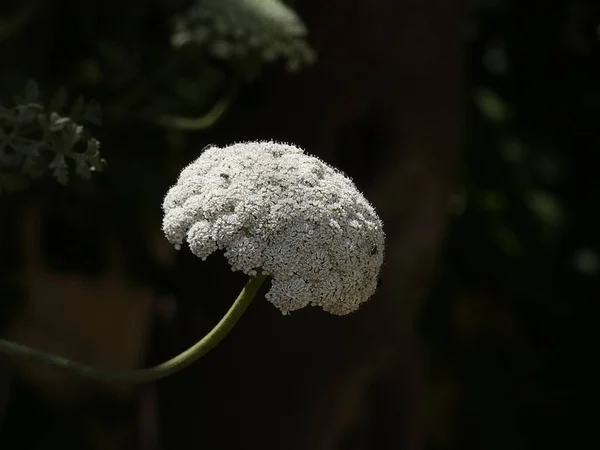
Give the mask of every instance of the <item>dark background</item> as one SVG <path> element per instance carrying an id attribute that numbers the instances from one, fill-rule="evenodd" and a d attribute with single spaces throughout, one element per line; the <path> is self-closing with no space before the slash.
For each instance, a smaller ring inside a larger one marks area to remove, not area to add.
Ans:
<path id="1" fill-rule="evenodd" d="M 280 62 L 265 64 L 251 77 L 247 64 L 216 60 L 198 49 L 184 53 L 178 67 L 169 70 L 175 52 L 169 42 L 171 17 L 190 6 L 186 0 L 14 0 L 0 3 L 0 104 L 9 107 L 31 78 L 48 97 L 63 87 L 73 99 L 79 95 L 99 101 L 104 110 L 102 127 L 91 126 L 108 166 L 89 181 L 73 177 L 65 188 L 50 177 L 37 179 L 25 190 L 0 195 L 0 326 L 5 337 L 87 362 L 118 369 L 148 366 L 172 356 L 200 338 L 223 314 L 245 282 L 218 254 L 203 263 L 186 251 L 175 252 L 160 233 L 162 198 L 180 170 L 208 144 L 226 145 L 238 140 L 273 139 L 295 143 L 348 173 L 380 212 L 388 238 L 381 289 L 359 312 L 343 319 L 306 309 L 283 318 L 268 302 L 257 299 L 235 329 L 219 347 L 189 369 L 161 382 L 137 387 L 105 385 L 4 357 L 0 369 L 0 449 L 172 450 L 249 448 L 298 450 L 421 449 L 530 449 L 577 446 L 591 430 L 594 348 L 591 303 L 598 300 L 598 181 L 593 156 L 600 147 L 600 6 L 591 0 L 539 1 L 477 0 L 289 1 L 310 30 L 307 41 L 319 56 L 316 64 L 290 74 Z M 192 132 L 153 125 L 146 118 L 158 112 L 191 116 L 204 114 L 226 92 L 236 92 L 227 113 L 210 128 Z"/>

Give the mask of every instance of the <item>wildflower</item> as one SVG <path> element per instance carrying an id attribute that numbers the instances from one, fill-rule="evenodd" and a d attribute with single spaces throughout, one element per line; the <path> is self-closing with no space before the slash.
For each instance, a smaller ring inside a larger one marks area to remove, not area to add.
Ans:
<path id="1" fill-rule="evenodd" d="M 192 252 L 203 260 L 217 250 L 222 250 L 233 270 L 253 275 L 259 270 L 273 279 L 266 298 L 285 314 L 309 305 L 318 306 L 332 314 L 343 315 L 353 312 L 375 292 L 384 255 L 384 234 L 381 221 L 373 208 L 348 177 L 319 159 L 308 155 L 296 146 L 271 142 L 246 142 L 220 148 L 212 145 L 182 171 L 177 182 L 169 191 L 163 203 L 164 214 L 163 229 L 168 240 L 178 247 L 186 240 Z"/>
<path id="2" fill-rule="evenodd" d="M 213 56 L 225 60 L 244 58 L 251 54 L 258 55 L 263 61 L 272 61 L 281 56 L 287 61 L 287 68 L 292 71 L 298 70 L 304 65 L 312 63 L 315 59 L 315 53 L 304 40 L 307 33 L 306 27 L 294 10 L 279 0 L 197 0 L 186 13 L 176 19 L 172 42 L 175 48 L 191 43 L 205 47 Z"/>

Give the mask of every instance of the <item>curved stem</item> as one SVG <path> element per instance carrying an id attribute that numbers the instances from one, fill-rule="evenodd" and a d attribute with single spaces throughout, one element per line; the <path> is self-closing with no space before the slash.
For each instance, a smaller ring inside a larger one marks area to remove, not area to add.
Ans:
<path id="1" fill-rule="evenodd" d="M 240 80 L 236 79 L 226 94 L 204 115 L 196 117 L 162 115 L 153 121 L 158 125 L 165 127 L 188 131 L 196 131 L 206 129 L 212 126 L 226 113 L 236 97 L 240 87 Z"/>
<path id="2" fill-rule="evenodd" d="M 259 274 L 250 278 L 234 303 L 217 325 L 205 336 L 191 347 L 173 358 L 154 367 L 135 370 L 112 370 L 84 364 L 53 354 L 45 352 L 20 344 L 0 338 L 0 352 L 8 355 L 74 372 L 85 377 L 101 381 L 133 383 L 149 382 L 163 378 L 175 373 L 189 366 L 216 346 L 231 330 L 246 310 L 267 276 Z"/>

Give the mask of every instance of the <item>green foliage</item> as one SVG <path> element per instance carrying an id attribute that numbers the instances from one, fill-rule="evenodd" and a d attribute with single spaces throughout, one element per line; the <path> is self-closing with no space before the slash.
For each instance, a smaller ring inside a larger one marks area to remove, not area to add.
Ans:
<path id="1" fill-rule="evenodd" d="M 33 179 L 41 177 L 50 171 L 52 176 L 61 184 L 66 185 L 69 179 L 69 159 L 74 166 L 76 175 L 86 180 L 90 178 L 92 172 L 102 170 L 106 162 L 100 157 L 100 144 L 80 122 L 87 122 L 100 125 L 100 106 L 95 102 L 86 102 L 81 97 L 67 110 L 67 97 L 64 91 L 59 92 L 46 108 L 41 101 L 39 89 L 35 82 L 31 81 L 27 83 L 24 96 L 17 96 L 13 107 L 0 106 L 0 193 L 20 190 L 28 187 Z"/>

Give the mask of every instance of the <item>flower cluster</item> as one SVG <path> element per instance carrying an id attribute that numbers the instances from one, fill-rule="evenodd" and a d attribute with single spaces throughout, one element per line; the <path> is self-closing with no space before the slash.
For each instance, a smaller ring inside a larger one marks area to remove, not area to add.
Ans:
<path id="1" fill-rule="evenodd" d="M 306 27 L 293 10 L 279 0 L 202 0 L 197 2 L 183 15 L 176 18 L 172 42 L 174 46 L 179 47 L 191 43 L 205 47 L 213 56 L 223 59 L 239 59 L 257 54 L 263 61 L 272 61 L 280 57 L 286 59 L 288 69 L 293 71 L 313 62 L 316 56 L 304 39 L 307 33 Z"/>
<path id="2" fill-rule="evenodd" d="M 222 148 L 211 146 L 182 171 L 177 182 L 169 191 L 163 203 L 164 214 L 163 229 L 168 240 L 178 247 L 186 240 L 193 254 L 204 259 L 217 250 L 223 250 L 233 270 L 252 275 L 259 269 L 272 278 L 271 289 L 265 297 L 285 314 L 310 305 L 318 306 L 333 314 L 344 315 L 354 311 L 375 292 L 384 254 L 384 234 L 381 221 L 371 205 L 344 174 L 295 146 L 271 142 L 247 142 Z"/>

